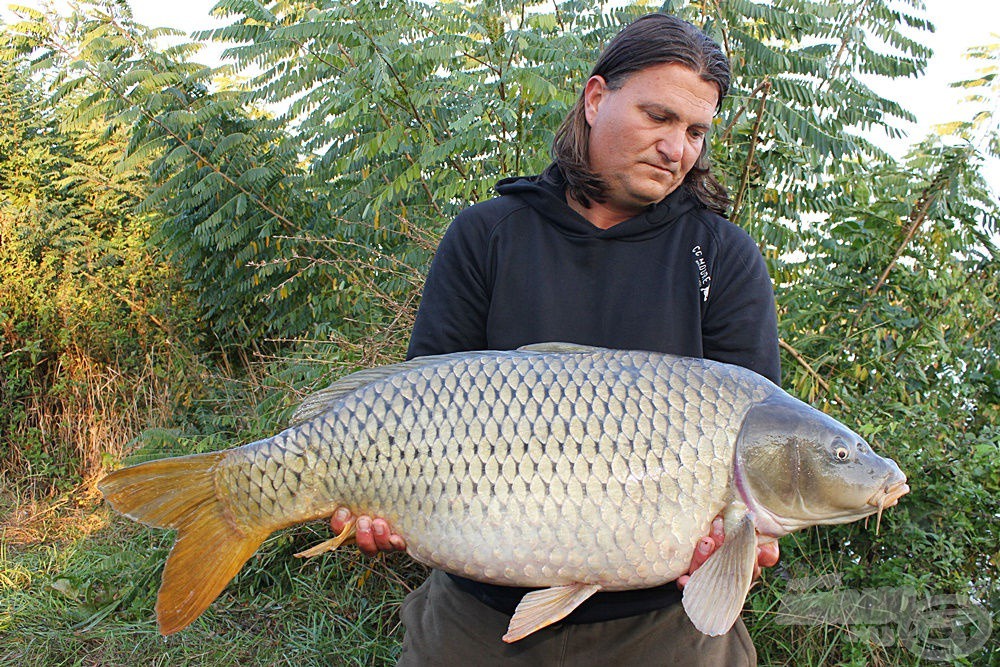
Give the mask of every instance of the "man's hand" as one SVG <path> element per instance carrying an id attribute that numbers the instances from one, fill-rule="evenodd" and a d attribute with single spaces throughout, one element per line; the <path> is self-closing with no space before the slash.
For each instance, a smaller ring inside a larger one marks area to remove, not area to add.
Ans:
<path id="1" fill-rule="evenodd" d="M 383 519 L 362 515 L 357 518 L 355 538 L 359 549 L 367 555 L 372 556 L 381 551 L 404 551 L 406 547 L 405 541 L 400 535 L 393 533 L 388 523 Z M 332 529 L 339 535 L 344 528 L 352 518 L 352 513 L 347 508 L 341 507 L 336 510 L 330 521 Z"/>
<path id="2" fill-rule="evenodd" d="M 724 541 L 724 519 L 720 516 L 713 520 L 710 535 L 700 540 L 692 557 L 688 574 L 680 576 L 677 580 L 678 588 L 683 589 L 693 573 L 704 564 L 707 560 Z M 758 553 L 757 562 L 754 567 L 753 578 L 759 578 L 762 567 L 771 567 L 777 564 L 780 556 L 778 542 L 776 541 L 759 545 L 757 549 Z"/>

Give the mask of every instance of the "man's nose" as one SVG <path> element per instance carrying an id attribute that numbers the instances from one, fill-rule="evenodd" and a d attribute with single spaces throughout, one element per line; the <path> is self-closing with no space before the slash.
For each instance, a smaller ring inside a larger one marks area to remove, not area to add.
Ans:
<path id="1" fill-rule="evenodd" d="M 669 128 L 664 130 L 656 145 L 657 150 L 668 162 L 673 163 L 680 162 L 684 151 L 685 139 L 685 134 L 683 130 L 678 128 Z"/>

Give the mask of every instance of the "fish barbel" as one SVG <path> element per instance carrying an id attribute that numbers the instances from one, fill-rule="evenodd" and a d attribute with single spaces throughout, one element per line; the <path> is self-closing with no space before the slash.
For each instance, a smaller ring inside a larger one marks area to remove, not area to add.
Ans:
<path id="1" fill-rule="evenodd" d="M 464 352 L 423 358 L 353 373 L 305 400 L 285 430 L 269 438 L 229 450 L 153 461 L 112 472 L 98 486 L 115 509 L 144 524 L 179 531 L 164 569 L 156 609 L 161 634 L 181 631 L 205 610 L 272 531 L 331 515 L 337 507 L 386 519 L 406 541 L 408 554 L 426 565 L 488 583 L 543 588 L 525 595 L 503 640 L 512 642 L 564 617 L 594 592 L 655 587 L 686 573 L 695 547 L 720 512 L 726 519 L 726 541 L 689 580 L 682 602 L 695 627 L 709 635 L 726 633 L 739 615 L 751 583 L 757 544 L 809 525 L 850 522 L 882 511 L 910 489 L 895 462 L 876 455 L 858 435 L 750 370 L 724 363 L 655 353 L 547 343 L 509 351 Z M 336 547 L 354 534 L 350 525 L 340 536 L 304 553 L 309 556 Z"/>

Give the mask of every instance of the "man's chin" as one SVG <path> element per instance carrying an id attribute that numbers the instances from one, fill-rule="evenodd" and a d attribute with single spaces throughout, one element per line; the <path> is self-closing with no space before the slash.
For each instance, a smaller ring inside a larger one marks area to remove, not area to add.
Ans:
<path id="1" fill-rule="evenodd" d="M 645 208 L 660 202 L 679 187 L 680 182 L 672 182 L 668 186 L 658 182 L 657 187 L 644 188 L 640 191 L 633 192 L 633 197 L 640 208 Z"/>

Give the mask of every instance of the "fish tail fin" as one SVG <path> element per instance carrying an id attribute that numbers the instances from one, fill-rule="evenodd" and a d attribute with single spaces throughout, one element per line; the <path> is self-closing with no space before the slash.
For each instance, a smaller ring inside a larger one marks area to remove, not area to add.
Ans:
<path id="1" fill-rule="evenodd" d="M 216 598 L 272 531 L 266 527 L 256 530 L 236 525 L 224 500 L 217 493 L 215 481 L 216 465 L 227 455 L 224 451 L 154 461 L 115 471 L 100 481 L 98 487 L 113 508 L 135 520 L 154 527 L 175 529 L 179 532 L 165 564 L 156 606 L 157 621 L 160 633 L 165 636 L 182 630 L 195 620 Z"/>

